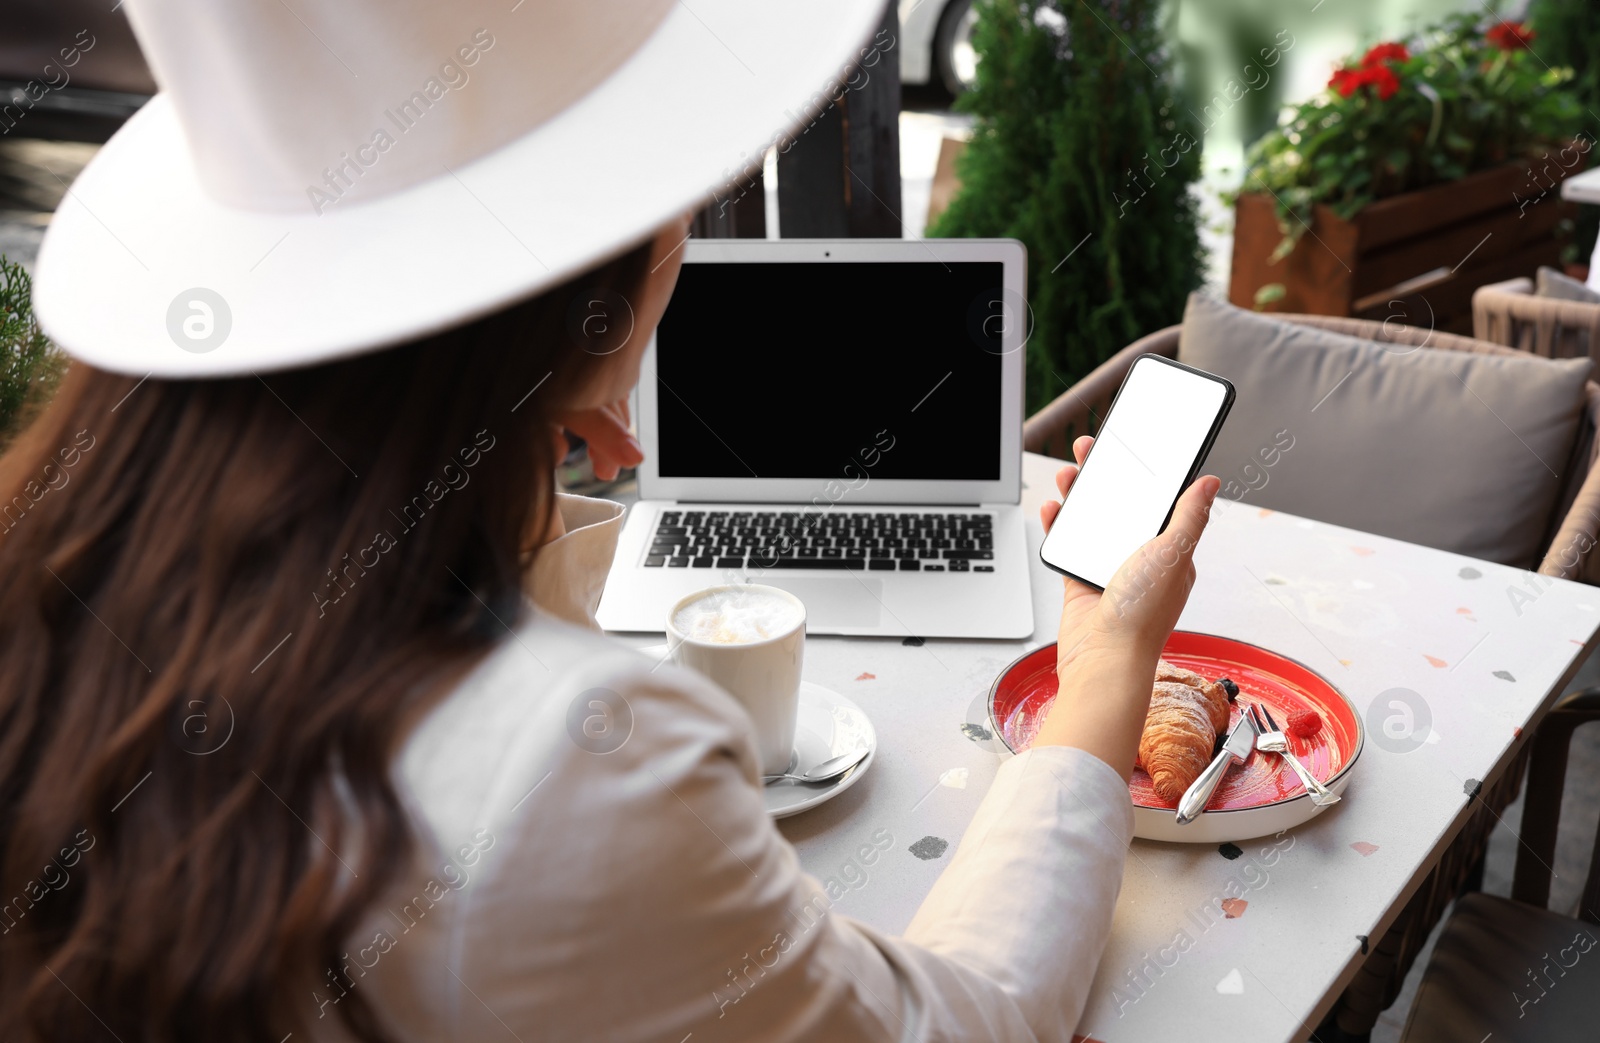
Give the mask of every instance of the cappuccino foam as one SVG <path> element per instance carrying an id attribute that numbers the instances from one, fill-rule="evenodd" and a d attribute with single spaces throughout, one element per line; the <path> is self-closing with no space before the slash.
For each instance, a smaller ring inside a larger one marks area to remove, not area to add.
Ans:
<path id="1" fill-rule="evenodd" d="M 686 637 L 703 642 L 723 644 L 738 644 L 758 642 L 789 633 L 803 622 L 803 610 L 789 600 L 758 591 L 728 590 L 714 592 L 681 607 L 673 616 L 673 626 Z"/>

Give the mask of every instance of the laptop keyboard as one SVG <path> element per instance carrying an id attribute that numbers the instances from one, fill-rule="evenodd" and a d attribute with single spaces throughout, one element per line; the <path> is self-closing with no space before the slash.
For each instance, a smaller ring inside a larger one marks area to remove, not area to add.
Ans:
<path id="1" fill-rule="evenodd" d="M 832 511 L 822 515 L 793 511 L 691 511 L 663 511 L 658 517 L 645 567 L 964 572 L 993 572 L 993 516 L 987 513 L 965 513 Z"/>

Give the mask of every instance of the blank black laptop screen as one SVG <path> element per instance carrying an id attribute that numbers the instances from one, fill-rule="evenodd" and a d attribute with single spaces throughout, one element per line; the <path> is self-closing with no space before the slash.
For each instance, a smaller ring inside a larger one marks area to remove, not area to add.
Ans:
<path id="1" fill-rule="evenodd" d="M 941 263 L 931 258 L 924 262 L 685 263 L 657 335 L 658 464 L 661 477 L 829 479 L 862 474 L 878 479 L 999 480 L 1000 470 L 1002 263 L 992 262 Z"/>

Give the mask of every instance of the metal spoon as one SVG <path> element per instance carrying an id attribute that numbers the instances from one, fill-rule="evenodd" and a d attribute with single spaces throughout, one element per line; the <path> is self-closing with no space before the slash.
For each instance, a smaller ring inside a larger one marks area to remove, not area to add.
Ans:
<path id="1" fill-rule="evenodd" d="M 864 760 L 869 753 L 870 749 L 858 749 L 829 759 L 803 772 L 784 773 L 764 776 L 763 783 L 767 785 L 786 779 L 790 779 L 803 783 L 817 784 L 830 781 L 846 773 Z"/>

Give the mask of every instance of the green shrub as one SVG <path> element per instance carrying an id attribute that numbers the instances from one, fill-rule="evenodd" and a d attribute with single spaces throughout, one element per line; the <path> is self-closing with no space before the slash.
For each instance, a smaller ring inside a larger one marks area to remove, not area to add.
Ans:
<path id="1" fill-rule="evenodd" d="M 1576 97 L 1583 110 L 1578 128 L 1573 131 L 1574 136 L 1581 132 L 1590 142 L 1600 139 L 1600 58 L 1600 4 L 1578 0 L 1532 0 L 1528 10 L 1528 21 L 1536 33 L 1533 43 L 1534 54 L 1551 67 L 1570 67 L 1575 73 L 1567 87 Z M 1600 227 L 1600 206 L 1580 206 L 1573 239 L 1571 260 L 1588 264 Z"/>
<path id="2" fill-rule="evenodd" d="M 1189 190 L 1200 174 L 1201 131 L 1189 105 L 1178 97 L 1160 27 L 1162 4 L 1153 0 L 978 0 L 974 45 L 980 56 L 975 87 L 957 101 L 958 108 L 976 115 L 975 134 L 956 165 L 962 188 L 928 234 L 947 237 L 1015 237 L 1029 250 L 1028 293 L 1034 323 L 1026 350 L 1027 406 L 1032 413 L 1133 339 L 1180 320 L 1187 294 L 1202 282 L 1197 205 Z"/>
<path id="3" fill-rule="evenodd" d="M 31 310 L 31 278 L 20 265 L 0 256 L 0 450 L 7 446 L 36 408 L 43 405 L 53 393 L 65 368 L 66 359 L 39 329 Z"/>

